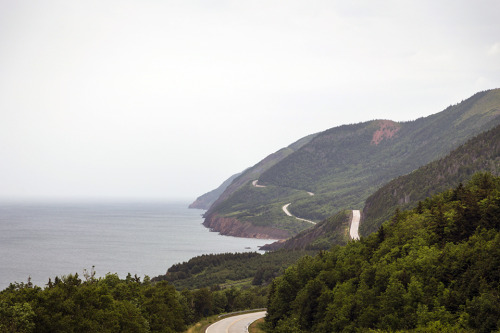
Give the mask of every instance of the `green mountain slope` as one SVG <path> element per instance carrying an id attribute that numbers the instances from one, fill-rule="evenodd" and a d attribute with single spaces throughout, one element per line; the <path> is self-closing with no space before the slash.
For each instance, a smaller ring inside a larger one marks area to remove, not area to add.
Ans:
<path id="1" fill-rule="evenodd" d="M 259 178 L 262 173 L 267 170 L 286 157 L 302 147 L 304 145 L 308 143 L 317 134 L 311 134 L 293 143 L 287 147 L 281 149 L 276 152 L 269 155 L 261 161 L 244 171 L 235 178 L 230 183 L 211 206 L 217 206 L 226 200 L 248 183 Z M 210 208 L 207 213 L 208 215 L 210 212 Z"/>
<path id="2" fill-rule="evenodd" d="M 500 175 L 500 125 L 488 131 L 484 132 L 470 140 L 450 153 L 446 157 L 430 163 L 408 174 L 394 179 L 379 189 L 366 200 L 363 212 L 363 222 L 360 227 L 361 234 L 365 236 L 377 230 L 383 222 L 389 219 L 394 213 L 396 209 L 402 210 L 416 207 L 418 202 L 430 196 L 457 186 L 469 180 L 474 173 L 482 171 L 491 173 L 496 176 Z M 349 239 L 347 233 L 349 227 L 350 211 L 341 211 L 341 212 L 302 232 L 286 241 L 280 241 L 264 246 L 263 250 L 292 249 L 309 249 L 326 250 L 335 245 L 345 245 Z"/>
<path id="3" fill-rule="evenodd" d="M 334 245 L 345 245 L 349 240 L 349 229 L 352 216 L 352 211 L 344 210 L 305 230 L 285 241 L 278 241 L 271 244 L 267 244 L 259 249 L 269 251 L 274 251 L 282 249 L 289 250 L 328 250 Z"/>
<path id="4" fill-rule="evenodd" d="M 424 201 L 422 206 L 396 215 L 379 230 L 368 237 L 311 257 L 304 257 L 295 265 L 288 268 L 283 275 L 272 282 L 266 320 L 269 332 L 426 332 L 496 332 L 500 326 L 500 179 L 487 174 L 478 174 L 466 185 L 445 192 Z"/>
<path id="5" fill-rule="evenodd" d="M 252 285 L 268 285 L 274 277 L 281 275 L 286 268 L 305 255 L 313 255 L 314 251 L 276 251 L 267 253 L 262 255 L 254 252 L 214 254 L 204 255 L 195 257 L 186 262 L 175 264 L 168 269 L 165 275 L 161 275 L 153 278 L 151 282 L 167 281 L 180 291 L 186 289 L 190 289 L 211 288 L 216 289 L 237 286 L 241 287 Z"/>
<path id="6" fill-rule="evenodd" d="M 282 208 L 284 204 L 291 203 L 288 210 L 295 216 L 319 222 L 343 209 L 361 209 L 367 197 L 373 193 L 383 184 L 398 176 L 408 173 L 432 161 L 444 156 L 470 138 L 500 123 L 500 89 L 478 93 L 466 100 L 439 113 L 413 121 L 399 123 L 386 120 L 376 120 L 358 124 L 342 126 L 330 129 L 316 135 L 299 149 L 279 160 L 260 174 L 259 184 L 267 187 L 261 188 L 253 186 L 250 181 L 240 185 L 237 190 L 226 196 L 219 198 L 206 215 L 211 228 L 218 230 L 216 220 L 223 217 L 257 226 L 265 226 L 285 230 L 292 235 L 312 225 L 283 214 Z"/>
<path id="7" fill-rule="evenodd" d="M 500 125 L 479 135 L 453 151 L 447 156 L 422 167 L 407 175 L 396 178 L 379 189 L 367 199 L 363 211 L 363 222 L 360 227 L 361 235 L 367 235 L 377 230 L 379 226 L 393 214 L 396 208 L 405 209 L 415 207 L 420 200 L 439 192 L 449 189 L 469 180 L 475 172 L 486 171 L 496 175 L 500 175 Z"/>

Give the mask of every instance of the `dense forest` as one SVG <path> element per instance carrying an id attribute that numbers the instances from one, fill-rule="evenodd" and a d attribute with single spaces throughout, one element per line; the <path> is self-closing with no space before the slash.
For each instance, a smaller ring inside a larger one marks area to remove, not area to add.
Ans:
<path id="1" fill-rule="evenodd" d="M 161 275 L 152 279 L 153 282 L 160 281 L 167 281 L 174 285 L 178 290 L 208 287 L 214 288 L 214 286 L 222 287 L 236 285 L 250 285 L 259 286 L 268 285 L 274 277 L 281 275 L 286 268 L 305 255 L 314 254 L 314 251 L 282 251 L 270 252 L 263 255 L 256 253 L 232 253 L 204 255 L 192 258 L 187 262 L 176 264 L 169 268 L 165 275 Z"/>
<path id="2" fill-rule="evenodd" d="M 234 288 L 223 289 L 206 287 L 193 290 L 178 291 L 167 281 L 153 283 L 146 277 L 142 282 L 139 278 L 128 275 L 125 279 L 121 279 L 115 274 L 109 274 L 102 278 L 96 278 L 91 274 L 86 274 L 83 279 L 76 274 L 50 280 L 44 289 L 29 283 L 12 284 L 0 293 L 0 332 L 48 332 L 172 332 L 183 332 L 188 325 L 210 315 L 252 308 L 261 308 L 265 306 L 267 295 L 267 289 L 262 287 Z"/>
<path id="3" fill-rule="evenodd" d="M 432 195 L 456 186 L 461 182 L 469 181 L 474 173 L 481 171 L 489 172 L 495 175 L 500 175 L 500 125 L 475 137 L 453 151 L 445 157 L 428 164 L 408 174 L 394 179 L 380 188 L 366 200 L 363 212 L 363 222 L 360 228 L 361 234 L 366 235 L 377 230 L 383 221 L 389 218 L 397 208 L 401 209 L 414 208 L 418 202 Z"/>
<path id="4" fill-rule="evenodd" d="M 492 332 L 500 328 L 500 179 L 488 173 L 480 173 L 473 176 L 470 182 L 421 201 L 414 209 L 402 212 L 398 211 L 373 234 L 358 241 L 352 241 L 345 247 L 337 246 L 314 257 L 305 257 L 285 271 L 284 275 L 275 279 L 272 283 L 266 321 L 269 332 L 371 332 L 389 331 L 408 332 Z"/>
<path id="5" fill-rule="evenodd" d="M 302 256 L 314 254 L 310 251 L 279 251 L 265 254 L 251 253 L 233 253 L 202 255 L 172 266 L 166 274 L 152 279 L 148 277 L 142 280 L 136 276 L 128 275 L 125 279 L 121 279 L 115 274 L 109 274 L 101 278 L 96 278 L 93 270 L 84 272 L 82 278 L 77 274 L 60 277 L 51 280 L 42 288 L 29 283 L 14 283 L 0 293 L 0 332 L 183 332 L 189 325 L 198 321 L 202 318 L 216 314 L 265 307 L 267 302 L 268 286 L 271 281 Z"/>

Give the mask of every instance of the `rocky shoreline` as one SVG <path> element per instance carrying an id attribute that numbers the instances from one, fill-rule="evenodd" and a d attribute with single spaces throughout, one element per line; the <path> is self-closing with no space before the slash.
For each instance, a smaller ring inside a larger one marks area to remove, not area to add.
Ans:
<path id="1" fill-rule="evenodd" d="M 206 216 L 203 225 L 211 230 L 211 231 L 218 232 L 222 235 L 247 238 L 270 239 L 280 240 L 281 239 L 286 239 L 290 237 L 289 233 L 286 231 L 270 227 L 260 226 L 256 226 L 248 222 L 243 222 L 236 219 L 235 218 L 223 217 L 216 214 L 211 214 Z"/>

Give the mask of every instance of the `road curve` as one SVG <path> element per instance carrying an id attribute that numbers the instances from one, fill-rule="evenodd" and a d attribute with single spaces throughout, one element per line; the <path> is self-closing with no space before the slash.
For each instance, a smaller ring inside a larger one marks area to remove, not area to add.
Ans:
<path id="1" fill-rule="evenodd" d="M 292 203 L 290 203 L 283 205 L 282 209 L 285 213 L 287 215 L 291 217 L 293 217 L 298 220 L 299 220 L 313 224 L 316 224 L 316 222 L 301 218 L 295 216 L 288 211 L 288 206 Z"/>
<path id="2" fill-rule="evenodd" d="M 353 215 L 350 228 L 350 237 L 355 240 L 359 240 L 360 238 L 358 232 L 360 220 L 360 211 L 358 210 L 354 210 L 352 211 Z"/>
<path id="3" fill-rule="evenodd" d="M 258 182 L 258 180 L 254 180 L 252 183 L 253 186 L 259 188 L 264 188 L 267 186 L 257 184 Z"/>
<path id="4" fill-rule="evenodd" d="M 285 213 L 285 214 L 298 220 L 313 224 L 316 224 L 316 222 L 301 218 L 297 217 L 293 215 L 288 211 L 288 206 L 292 203 L 290 203 L 283 205 L 282 209 Z M 253 180 L 252 183 L 253 186 L 258 188 L 262 188 L 266 187 L 266 186 L 258 184 L 258 180 Z M 311 192 L 307 192 L 310 196 L 314 196 L 315 194 Z"/>
<path id="5" fill-rule="evenodd" d="M 291 217 L 292 216 L 293 216 L 288 210 L 288 206 L 292 203 L 289 203 L 285 205 L 282 208 L 282 209 L 285 213 L 287 215 Z"/>
<path id="6" fill-rule="evenodd" d="M 237 333 L 248 332 L 248 326 L 255 321 L 266 316 L 266 311 L 259 311 L 261 312 L 248 313 L 236 316 L 226 318 L 215 323 L 211 325 L 206 329 L 205 333 Z"/>

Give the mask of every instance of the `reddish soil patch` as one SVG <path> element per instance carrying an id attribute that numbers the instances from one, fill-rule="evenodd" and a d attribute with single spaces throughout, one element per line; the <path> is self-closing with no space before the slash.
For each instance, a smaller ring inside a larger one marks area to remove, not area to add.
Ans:
<path id="1" fill-rule="evenodd" d="M 291 236 L 287 231 L 265 226 L 256 226 L 248 222 L 242 222 L 234 218 L 224 217 L 214 214 L 205 218 L 203 225 L 208 228 L 221 234 L 230 236 L 250 238 L 267 239 L 287 239 Z"/>
<path id="2" fill-rule="evenodd" d="M 382 140 L 391 138 L 398 132 L 400 128 L 400 124 L 397 123 L 389 120 L 380 120 L 378 123 L 380 127 L 375 132 L 372 139 L 371 144 L 378 145 Z"/>

